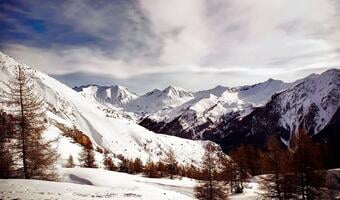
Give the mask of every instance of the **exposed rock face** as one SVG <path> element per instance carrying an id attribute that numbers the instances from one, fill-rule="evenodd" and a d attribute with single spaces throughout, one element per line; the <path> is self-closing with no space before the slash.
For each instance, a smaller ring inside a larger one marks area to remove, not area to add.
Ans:
<path id="1" fill-rule="evenodd" d="M 220 144 L 225 151 L 227 151 L 242 143 L 246 143 L 264 145 L 269 135 L 274 134 L 278 134 L 281 138 L 282 142 L 288 144 L 292 134 L 296 133 L 299 129 L 303 128 L 308 130 L 310 134 L 314 136 L 321 132 L 326 126 L 337 118 L 336 112 L 340 106 L 340 70 L 336 69 L 331 69 L 319 75 L 311 75 L 304 79 L 300 80 L 294 85 L 283 91 L 273 95 L 268 103 L 261 107 L 253 107 L 249 113 L 242 110 L 226 113 L 216 120 L 209 120 L 209 116 L 204 122 L 199 124 L 191 123 L 191 126 L 184 126 L 189 123 L 182 123 L 189 121 L 200 122 L 196 113 L 190 112 L 186 112 L 169 122 L 163 121 L 156 121 L 149 118 L 144 119 L 139 123 L 145 127 L 156 132 L 188 138 L 195 139 L 210 139 Z"/>

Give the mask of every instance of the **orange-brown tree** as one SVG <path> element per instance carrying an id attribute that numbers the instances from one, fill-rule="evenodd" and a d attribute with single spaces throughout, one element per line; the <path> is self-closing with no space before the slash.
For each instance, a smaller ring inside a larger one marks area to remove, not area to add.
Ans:
<path id="1" fill-rule="evenodd" d="M 106 170 L 115 171 L 117 170 L 117 168 L 112 159 L 110 155 L 109 155 L 107 151 L 105 151 L 104 154 L 104 159 L 103 163 Z"/>
<path id="2" fill-rule="evenodd" d="M 141 173 L 143 170 L 143 164 L 141 160 L 142 159 L 136 158 L 133 163 L 134 169 L 136 174 L 137 173 Z"/>
<path id="3" fill-rule="evenodd" d="M 160 176 L 158 170 L 157 172 L 157 167 L 151 159 L 150 157 L 145 165 L 143 173 L 144 173 L 144 176 L 151 178 L 159 178 Z"/>
<path id="4" fill-rule="evenodd" d="M 175 174 L 176 176 L 178 169 L 178 165 L 175 154 L 172 148 L 170 148 L 170 149 L 166 154 L 166 156 L 164 160 L 165 165 L 166 169 L 168 175 L 170 175 L 170 179 L 173 179 L 174 177 Z"/>
<path id="5" fill-rule="evenodd" d="M 93 149 L 93 146 L 92 148 L 88 148 L 83 146 L 79 156 L 79 162 L 81 166 L 81 167 L 88 168 L 96 168 L 98 167 L 96 163 L 95 156 Z"/>
<path id="6" fill-rule="evenodd" d="M 267 151 L 264 151 L 261 155 L 261 159 L 263 170 L 266 171 L 267 175 L 261 177 L 262 181 L 261 182 L 264 192 L 263 194 L 264 198 L 281 200 L 294 198 L 293 197 L 292 177 L 290 173 L 292 169 L 291 168 L 291 157 L 289 153 L 275 135 L 269 138 L 267 147 Z"/>
<path id="7" fill-rule="evenodd" d="M 250 153 L 248 146 L 242 145 L 241 146 L 230 153 L 232 160 L 233 161 L 229 161 L 229 165 L 228 163 L 225 165 L 226 169 L 225 169 L 228 174 L 229 172 L 229 176 L 231 183 L 231 190 L 236 193 L 242 193 L 244 188 L 244 184 L 245 180 L 249 177 L 249 173 L 251 166 L 254 162 L 250 160 L 254 159 L 256 158 L 250 158 L 252 157 L 248 154 Z"/>
<path id="8" fill-rule="evenodd" d="M 4 112 L 4 111 L 0 110 L 0 178 L 10 178 L 15 176 L 15 168 L 17 167 L 14 156 L 13 156 L 15 151 L 17 150 L 16 145 L 11 142 L 14 138 L 14 125 L 12 117 Z"/>
<path id="9" fill-rule="evenodd" d="M 6 104 L 7 111 L 14 116 L 15 130 L 16 142 L 20 147 L 18 154 L 22 162 L 22 177 L 26 179 L 40 179 L 53 180 L 57 178 L 55 167 L 55 163 L 58 157 L 56 150 L 52 146 L 53 141 L 46 141 L 43 137 L 43 131 L 45 130 L 46 120 L 45 111 L 46 113 L 46 106 L 43 97 L 38 94 L 39 90 L 36 85 L 33 76 L 29 71 L 29 69 L 24 68 L 21 66 L 16 66 L 16 73 L 14 78 L 8 81 L 8 83 L 4 83 L 7 89 L 2 91 L 1 98 L 1 103 Z"/>
<path id="10" fill-rule="evenodd" d="M 299 196 L 304 200 L 310 200 L 317 199 L 321 196 L 320 190 L 323 179 L 324 174 L 322 172 L 322 160 L 320 146 L 314 142 L 305 129 L 301 129 L 298 134 L 295 134 L 291 141 L 292 161 L 293 161 L 292 166 L 294 172 L 295 182 L 294 182 L 296 189 L 298 197 Z"/>
<path id="11" fill-rule="evenodd" d="M 195 187 L 195 197 L 201 200 L 218 200 L 227 199 L 227 194 L 224 192 L 225 190 L 221 182 L 217 181 L 218 177 L 217 176 L 217 172 L 218 168 L 216 168 L 220 165 L 218 162 L 219 158 L 216 158 L 215 151 L 215 147 L 210 143 L 206 145 L 205 149 L 205 153 L 203 157 L 203 172 L 205 176 L 205 180 L 199 185 Z"/>

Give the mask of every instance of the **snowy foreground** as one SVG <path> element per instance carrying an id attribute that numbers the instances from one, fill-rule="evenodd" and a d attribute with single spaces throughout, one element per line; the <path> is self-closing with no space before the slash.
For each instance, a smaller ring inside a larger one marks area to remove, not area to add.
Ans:
<path id="1" fill-rule="evenodd" d="M 18 179 L 6 180 L 0 179 L 0 199 L 128 199 L 163 200 L 194 199 L 193 189 L 198 181 L 186 178 L 173 180 L 167 179 L 152 179 L 143 177 L 136 175 L 131 175 L 123 173 L 113 172 L 100 169 L 94 169 L 75 168 L 71 169 L 61 169 L 62 178 L 61 182 L 53 182 L 33 180 L 24 180 Z M 256 193 L 258 185 L 255 183 L 250 183 L 244 194 L 230 196 L 230 199 L 256 199 L 257 195 Z"/>

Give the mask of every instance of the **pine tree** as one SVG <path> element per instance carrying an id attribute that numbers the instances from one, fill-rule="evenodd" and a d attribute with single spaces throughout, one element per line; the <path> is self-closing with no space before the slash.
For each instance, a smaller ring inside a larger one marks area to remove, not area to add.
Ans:
<path id="1" fill-rule="evenodd" d="M 217 177 L 216 176 L 217 172 L 218 160 L 214 155 L 214 146 L 210 143 L 206 145 L 205 149 L 205 153 L 203 159 L 203 165 L 204 169 L 203 170 L 205 175 L 205 182 L 195 187 L 195 197 L 201 200 L 216 200 L 227 199 L 227 195 L 224 191 L 224 189 L 220 182 L 216 181 Z"/>
<path id="2" fill-rule="evenodd" d="M 23 178 L 28 179 L 38 179 L 53 180 L 57 178 L 55 167 L 55 163 L 58 157 L 56 150 L 51 146 L 54 141 L 45 141 L 43 138 L 43 132 L 45 128 L 46 121 L 45 110 L 46 107 L 43 99 L 37 92 L 37 88 L 31 74 L 21 66 L 17 66 L 16 77 L 11 80 L 7 83 L 3 83 L 7 86 L 8 90 L 4 90 L 1 99 L 2 103 L 6 103 L 10 113 L 14 115 L 17 139 L 16 142 L 20 146 L 20 150 L 18 153 L 22 161 L 22 170 Z"/>
<path id="3" fill-rule="evenodd" d="M 88 168 L 97 168 L 95 157 L 93 150 L 93 148 L 82 147 L 82 151 L 80 153 L 79 160 L 79 164 L 80 162 L 81 167 Z"/>
<path id="4" fill-rule="evenodd" d="M 164 160 L 165 165 L 167 170 L 167 172 L 170 176 L 170 180 L 171 178 L 172 180 L 177 173 L 177 170 L 178 166 L 175 154 L 172 148 L 170 148 L 169 152 L 166 153 L 166 158 Z"/>
<path id="5" fill-rule="evenodd" d="M 72 155 L 70 155 L 67 161 L 67 163 L 65 167 L 68 168 L 74 168 L 75 166 L 74 161 Z"/>

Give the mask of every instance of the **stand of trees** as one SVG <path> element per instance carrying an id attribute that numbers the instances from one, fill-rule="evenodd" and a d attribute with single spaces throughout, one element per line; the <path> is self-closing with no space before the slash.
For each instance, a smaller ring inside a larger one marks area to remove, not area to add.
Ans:
<path id="1" fill-rule="evenodd" d="M 323 198 L 325 188 L 327 189 L 324 178 L 325 176 L 325 169 L 323 165 L 325 154 L 321 145 L 314 142 L 307 132 L 304 130 L 300 130 L 298 134 L 293 135 L 291 142 L 288 148 L 282 144 L 277 136 L 272 136 L 268 141 L 267 149 L 260 149 L 254 150 L 254 146 L 243 145 L 230 154 L 233 160 L 231 163 L 236 162 L 236 169 L 232 167 L 234 165 L 226 162 L 223 166 L 230 166 L 224 170 L 226 174 L 227 179 L 231 186 L 233 185 L 235 174 L 243 174 L 246 179 L 246 172 L 250 175 L 266 174 L 261 176 L 261 184 L 264 192 L 262 195 L 264 199 L 276 199 L 280 200 L 291 199 L 297 199 L 310 200 Z M 253 152 L 254 157 L 249 157 L 249 152 Z M 235 176 L 240 178 L 240 175 Z"/>
<path id="2" fill-rule="evenodd" d="M 262 188 L 265 192 L 264 191 L 263 197 L 270 199 L 278 199 L 280 200 L 293 198 L 293 177 L 291 173 L 292 171 L 291 158 L 290 154 L 279 141 L 276 136 L 272 136 L 269 140 L 268 145 L 268 151 L 261 154 L 261 158 L 263 169 L 266 172 L 270 174 L 262 177 Z"/>
<path id="3" fill-rule="evenodd" d="M 10 113 L 12 117 L 8 117 L 3 111 L 1 114 L 3 119 L 0 126 L 5 128 L 0 130 L 1 146 L 7 148 L 2 156 L 6 157 L 0 159 L 6 164 L 2 164 L 1 168 L 6 168 L 4 172 L 0 172 L 6 177 L 10 177 L 30 179 L 36 179 L 53 180 L 57 179 L 57 176 L 55 168 L 55 163 L 58 157 L 56 150 L 51 146 L 54 141 L 45 141 L 42 134 L 45 128 L 46 120 L 45 113 L 46 109 L 44 99 L 36 92 L 37 90 L 32 75 L 25 69 L 20 66 L 16 66 L 16 76 L 7 83 L 2 83 L 8 88 L 2 91 L 0 98 L 1 102 L 6 108 L 6 112 Z"/>

